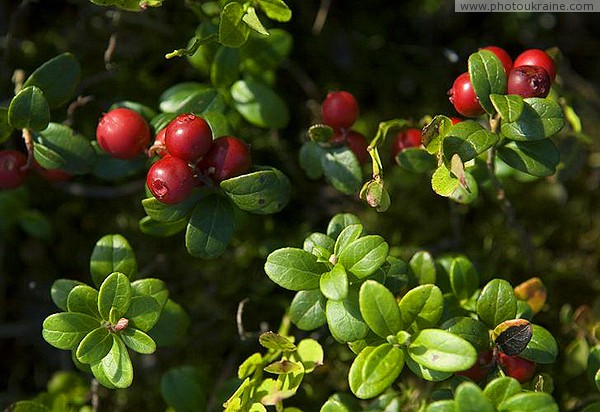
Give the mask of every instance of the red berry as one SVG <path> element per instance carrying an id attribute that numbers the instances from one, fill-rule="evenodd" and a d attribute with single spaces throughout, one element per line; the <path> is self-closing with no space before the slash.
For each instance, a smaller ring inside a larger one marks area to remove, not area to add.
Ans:
<path id="1" fill-rule="evenodd" d="M 519 66 L 512 69 L 509 74 L 507 86 L 507 94 L 514 94 L 519 95 L 524 98 L 533 97 L 540 97 L 542 98 L 547 96 L 551 87 L 551 81 L 549 76 L 545 69 L 539 66 Z"/>
<path id="2" fill-rule="evenodd" d="M 214 140 L 208 152 L 198 163 L 196 167 L 200 172 L 209 177 L 217 183 L 222 181 L 245 173 L 249 171 L 252 165 L 251 155 L 248 145 L 242 140 L 232 136 L 224 136 Z"/>
<path id="3" fill-rule="evenodd" d="M 344 91 L 335 91 L 333 92 L 329 92 L 322 104 L 321 110 L 322 114 L 323 122 L 335 129 L 346 128 L 350 128 L 357 119 L 359 110 L 357 101 L 351 93 Z"/>
<path id="4" fill-rule="evenodd" d="M 526 66 L 539 66 L 545 69 L 550 77 L 550 81 L 554 81 L 556 74 L 556 66 L 553 58 L 544 51 L 540 49 L 528 49 L 521 53 L 514 61 L 513 67 Z"/>
<path id="5" fill-rule="evenodd" d="M 368 160 L 370 156 L 368 152 L 368 144 L 365 136 L 362 134 L 353 130 L 348 130 L 346 133 L 346 138 L 345 143 L 352 151 L 361 165 L 365 164 Z"/>
<path id="6" fill-rule="evenodd" d="M 206 154 L 209 150 L 213 141 L 212 132 L 209 125 L 205 120 L 190 113 L 179 115 L 167 125 L 165 138 L 166 148 L 169 154 L 176 157 L 187 161 L 194 162 Z"/>
<path id="7" fill-rule="evenodd" d="M 28 174 L 28 170 L 24 170 L 23 168 L 27 163 L 27 159 L 25 155 L 19 151 L 13 150 L 0 150 L 0 189 L 10 189 L 18 187 L 23 184 Z"/>
<path id="8" fill-rule="evenodd" d="M 483 50 L 488 50 L 494 53 L 499 59 L 504 69 L 506 75 L 508 75 L 513 66 L 513 61 L 509 54 L 503 49 L 499 47 L 495 46 L 488 46 L 483 48 Z"/>
<path id="9" fill-rule="evenodd" d="M 464 371 L 457 372 L 454 374 L 461 376 L 467 377 L 476 382 L 482 381 L 489 373 L 492 366 L 493 354 L 494 353 L 490 350 L 484 352 L 480 352 L 474 365 L 470 368 Z"/>
<path id="10" fill-rule="evenodd" d="M 420 129 L 414 128 L 410 128 L 400 132 L 396 135 L 392 144 L 391 152 L 392 154 L 392 159 L 395 159 L 398 153 L 408 148 L 420 146 L 422 142 L 422 133 Z"/>
<path id="11" fill-rule="evenodd" d="M 150 141 L 151 134 L 149 125 L 143 117 L 138 113 L 132 110 L 125 108 L 118 108 L 110 111 L 103 116 L 97 126 L 96 135 L 97 140 L 101 148 L 113 157 L 123 159 L 132 159 L 144 152 Z"/>
<path id="12" fill-rule="evenodd" d="M 169 154 L 166 148 L 166 127 L 162 129 L 156 134 L 154 142 L 152 146 L 151 150 L 153 150 L 153 153 L 157 154 L 161 157 L 163 157 Z"/>
<path id="13" fill-rule="evenodd" d="M 450 119 L 452 123 L 452 125 L 454 125 L 463 121 L 464 120 L 457 117 L 450 117 Z"/>
<path id="14" fill-rule="evenodd" d="M 70 180 L 73 176 L 69 173 L 61 169 L 46 169 L 41 166 L 38 162 L 34 160 L 33 166 L 35 171 L 44 179 L 50 181 L 65 181 Z"/>
<path id="15" fill-rule="evenodd" d="M 527 382 L 532 378 L 535 372 L 535 362 L 516 356 L 510 356 L 498 351 L 498 363 L 507 376 L 513 377 L 521 383 Z"/>
<path id="16" fill-rule="evenodd" d="M 484 111 L 480 104 L 480 103 L 475 94 L 468 72 L 465 72 L 458 76 L 454 82 L 452 89 L 448 92 L 450 101 L 454 106 L 458 113 L 466 117 L 476 117 L 484 113 Z"/>
<path id="17" fill-rule="evenodd" d="M 345 143 L 348 130 L 346 129 L 336 129 L 334 132 L 333 136 L 330 138 L 329 143 L 334 146 L 338 146 L 341 145 Z"/>
<path id="18" fill-rule="evenodd" d="M 186 161 L 169 155 L 167 155 L 156 162 L 151 166 L 147 174 L 146 182 L 150 191 L 156 199 L 163 203 L 170 204 L 176 204 L 186 199 L 190 194 L 195 185 L 195 180 L 191 169 Z"/>

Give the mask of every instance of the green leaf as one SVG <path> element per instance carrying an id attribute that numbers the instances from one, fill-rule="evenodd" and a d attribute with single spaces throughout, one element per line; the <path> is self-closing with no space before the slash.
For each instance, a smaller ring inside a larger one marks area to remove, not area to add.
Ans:
<path id="1" fill-rule="evenodd" d="M 290 117 L 289 111 L 285 102 L 278 94 L 265 84 L 252 80 L 249 79 L 245 80 L 238 80 L 232 86 L 230 91 L 233 99 L 233 104 L 236 109 L 249 123 L 259 127 L 280 129 L 284 127 L 288 124 Z M 226 8 L 233 4 L 238 3 L 229 3 Z"/>
<path id="2" fill-rule="evenodd" d="M 280 211 L 286 206 L 290 199 L 291 195 L 291 184 L 287 176 L 277 169 L 269 167 L 265 167 L 260 170 L 222 181 L 220 184 L 226 195 L 241 209 L 252 213 L 261 214 L 272 214 Z"/>
<path id="3" fill-rule="evenodd" d="M 286 337 L 273 332 L 264 332 L 259 337 L 259 343 L 265 348 L 274 350 L 279 351 L 292 351 L 296 350 L 296 345 L 292 344 L 294 343 Z"/>
<path id="4" fill-rule="evenodd" d="M 303 144 L 299 153 L 299 160 L 300 166 L 306 174 L 309 179 L 315 180 L 320 179 L 323 175 L 323 169 L 321 165 L 321 159 L 326 155 L 326 150 L 315 142 L 310 141 Z"/>
<path id="5" fill-rule="evenodd" d="M 440 289 L 433 284 L 417 286 L 404 295 L 400 301 L 399 306 L 403 324 L 405 329 L 409 329 L 414 332 L 435 326 L 441 317 L 443 310 L 443 295 Z"/>
<path id="6" fill-rule="evenodd" d="M 225 46 L 234 47 L 239 47 L 245 43 L 250 33 L 250 27 L 242 20 L 245 14 L 244 10 L 241 4 L 236 2 L 231 2 L 224 7 L 221 13 L 219 27 L 219 42 Z"/>
<path id="7" fill-rule="evenodd" d="M 90 271 L 93 282 L 98 288 L 107 276 L 114 272 L 119 272 L 124 274 L 132 281 L 137 275 L 137 263 L 134 252 L 126 238 L 119 234 L 110 234 L 104 236 L 96 242 L 90 258 Z"/>
<path id="8" fill-rule="evenodd" d="M 213 63 L 211 66 L 211 84 L 218 89 L 228 89 L 239 77 L 240 56 L 237 48 L 222 46 L 217 51 L 214 57 Z"/>
<path id="9" fill-rule="evenodd" d="M 75 286 L 68 295 L 67 302 L 67 310 L 70 312 L 76 312 L 86 314 L 99 319 L 100 315 L 98 311 L 98 298 L 99 294 L 97 290 L 87 285 L 81 284 Z"/>
<path id="10" fill-rule="evenodd" d="M 427 407 L 426 412 L 455 412 L 457 411 L 454 400 L 440 400 L 442 401 L 437 401 L 429 404 Z"/>
<path id="11" fill-rule="evenodd" d="M 156 345 L 153 339 L 148 335 L 142 331 L 133 327 L 126 327 L 119 335 L 127 347 L 134 351 L 138 353 L 145 354 L 150 354 L 156 351 Z"/>
<path id="12" fill-rule="evenodd" d="M 110 106 L 109 111 L 113 110 L 117 108 L 126 108 L 134 111 L 142 115 L 146 121 L 151 122 L 157 115 L 156 111 L 152 108 L 139 102 L 125 100 L 119 101 L 114 103 Z"/>
<path id="13" fill-rule="evenodd" d="M 448 320 L 441 325 L 441 328 L 446 330 L 464 339 L 473 345 L 478 353 L 482 352 L 490 348 L 490 336 L 488 327 L 478 320 L 470 317 L 464 317 L 454 317 Z"/>
<path id="14" fill-rule="evenodd" d="M 490 99 L 490 94 L 505 94 L 506 90 L 507 77 L 501 62 L 497 56 L 492 52 L 488 50 L 481 50 L 470 55 L 468 61 L 468 70 L 471 82 L 476 95 L 481 105 L 486 112 L 490 114 L 494 114 L 494 107 Z"/>
<path id="15" fill-rule="evenodd" d="M 351 412 L 355 411 L 360 410 L 360 406 L 356 397 L 346 393 L 335 393 L 329 397 L 327 401 L 322 406 L 319 412 Z"/>
<path id="16" fill-rule="evenodd" d="M 520 357 L 531 360 L 538 364 L 549 364 L 554 363 L 558 355 L 558 348 L 556 340 L 550 332 L 541 326 L 533 324 L 532 326 L 533 330 L 533 335 L 527 346 L 519 355 Z"/>
<path id="17" fill-rule="evenodd" d="M 297 346 L 297 350 L 296 355 L 304 366 L 305 373 L 309 373 L 313 371 L 316 367 L 322 365 L 324 358 L 324 354 L 323 349 L 319 342 L 315 340 L 310 338 L 302 339 Z"/>
<path id="18" fill-rule="evenodd" d="M 587 374 L 588 380 L 594 383 L 597 390 L 600 391 L 600 345 L 594 345 L 589 352 L 587 360 Z"/>
<path id="19" fill-rule="evenodd" d="M 355 224 L 360 224 L 360 219 L 356 215 L 349 213 L 338 213 L 332 217 L 328 225 L 327 229 L 326 234 L 333 239 L 337 239 L 340 234 L 345 227 Z"/>
<path id="20" fill-rule="evenodd" d="M 59 349 L 70 350 L 75 349 L 82 339 L 90 332 L 100 326 L 100 321 L 88 315 L 80 313 L 63 312 L 51 315 L 46 318 L 43 323 L 42 336 L 49 344 Z"/>
<path id="21" fill-rule="evenodd" d="M 74 96 L 75 91 L 80 79 L 81 69 L 77 60 L 72 54 L 67 52 L 59 55 L 47 61 L 36 69 L 27 79 L 23 85 L 23 89 L 32 86 L 36 86 L 42 90 L 51 108 L 57 107 L 65 103 Z"/>
<path id="22" fill-rule="evenodd" d="M 517 380 L 511 377 L 500 377 L 493 380 L 487 384 L 484 390 L 484 395 L 488 397 L 496 407 L 505 400 L 506 400 L 515 395 L 521 393 L 521 386 Z"/>
<path id="23" fill-rule="evenodd" d="M 159 99 L 159 108 L 164 112 L 178 114 L 190 112 L 198 114 L 210 111 L 222 111 L 218 109 L 223 105 L 219 96 L 217 90 L 207 85 L 195 82 L 179 83 L 169 88 L 162 93 Z M 170 121 L 169 117 L 165 117 L 165 122 Z"/>
<path id="24" fill-rule="evenodd" d="M 363 232 L 363 226 L 360 224 L 353 224 L 345 227 L 340 233 L 337 238 L 335 242 L 333 253 L 337 256 L 344 250 L 352 243 L 358 239 L 359 239 Z"/>
<path id="25" fill-rule="evenodd" d="M 52 410 L 48 407 L 43 404 L 33 401 L 22 400 L 14 403 L 9 406 L 5 411 L 10 412 L 52 412 Z"/>
<path id="26" fill-rule="evenodd" d="M 449 129 L 443 141 L 443 152 L 445 159 L 448 165 L 454 154 L 458 154 L 463 162 L 466 162 L 473 159 L 491 147 L 497 142 L 498 138 L 496 134 L 490 132 L 478 123 L 471 120 L 465 120 L 454 125 Z"/>
<path id="27" fill-rule="evenodd" d="M 139 220 L 139 227 L 141 232 L 148 235 L 158 237 L 167 237 L 172 236 L 182 231 L 186 228 L 190 218 L 185 217 L 179 220 L 168 222 L 160 222 L 153 219 L 148 216 L 146 216 Z"/>
<path id="28" fill-rule="evenodd" d="M 493 279 L 484 287 L 477 301 L 477 314 L 482 322 L 491 329 L 494 329 L 497 325 L 506 320 L 514 319 L 516 315 L 517 304 L 512 287 L 506 280 L 500 279 Z"/>
<path id="29" fill-rule="evenodd" d="M 204 195 L 204 191 L 200 190 L 195 190 L 188 198 L 181 202 L 176 204 L 166 204 L 153 197 L 146 198 L 141 201 L 143 207 L 147 215 L 154 220 L 158 222 L 175 222 L 187 217 L 191 214 L 199 199 Z"/>
<path id="30" fill-rule="evenodd" d="M 49 123 L 47 127 L 34 136 L 34 155 L 36 160 L 42 167 L 50 169 L 59 168 L 71 174 L 82 174 L 93 170 L 96 159 L 96 154 L 89 140 L 75 132 L 67 126 L 55 123 Z"/>
<path id="31" fill-rule="evenodd" d="M 302 364 L 295 362 L 283 359 L 272 363 L 266 366 L 263 370 L 269 373 L 276 374 L 284 374 L 297 372 L 303 370 Z"/>
<path id="32" fill-rule="evenodd" d="M 523 98 L 518 95 L 490 94 L 490 99 L 495 109 L 500 115 L 503 121 L 508 123 L 515 122 L 519 119 L 523 111 L 524 105 Z"/>
<path id="33" fill-rule="evenodd" d="M 558 412 L 559 410 L 558 406 L 550 394 L 542 392 L 525 392 L 513 396 L 499 404 L 497 411 L 502 412 Z"/>
<path id="34" fill-rule="evenodd" d="M 246 358 L 238 368 L 238 379 L 242 380 L 252 375 L 258 368 L 262 366 L 262 356 L 259 352 L 255 352 L 255 353 Z"/>
<path id="35" fill-rule="evenodd" d="M 67 279 L 58 279 L 54 281 L 51 287 L 51 291 L 50 291 L 52 300 L 58 308 L 64 311 L 68 310 L 67 308 L 68 296 L 72 289 L 79 285 L 84 285 L 83 283 L 75 280 Z"/>
<path id="36" fill-rule="evenodd" d="M 319 280 L 321 275 L 328 270 L 326 265 L 317 261 L 316 256 L 304 250 L 296 248 L 283 248 L 274 251 L 268 256 L 264 267 L 267 275 L 273 282 L 286 289 L 298 291 L 298 290 L 315 289 L 319 287 Z"/>
<path id="37" fill-rule="evenodd" d="M 409 356 L 418 363 L 432 370 L 447 372 L 453 372 L 462 371 L 470 368 L 476 362 L 477 356 L 477 352 L 469 342 L 449 332 L 438 329 L 425 329 L 412 336 L 414 337 L 408 348 Z"/>
<path id="38" fill-rule="evenodd" d="M 159 6 L 162 2 L 162 0 L 148 0 L 144 1 L 138 0 L 90 0 L 92 3 L 103 6 L 114 6 L 124 10 L 131 11 L 143 11 L 141 4 L 154 7 Z"/>
<path id="39" fill-rule="evenodd" d="M 334 188 L 343 193 L 348 195 L 356 193 L 360 188 L 362 184 L 362 172 L 359 163 L 351 149 L 344 145 L 339 147 L 327 149 L 324 154 L 320 159 L 321 163 L 321 168 L 324 175 Z"/>
<path id="40" fill-rule="evenodd" d="M 331 254 L 334 250 L 335 241 L 328 236 L 322 233 L 314 232 L 305 238 L 303 245 L 303 249 L 309 252 L 314 254 L 313 249 L 317 247 L 327 250 Z"/>
<path id="41" fill-rule="evenodd" d="M 416 376 L 427 381 L 434 382 L 440 382 L 445 380 L 452 376 L 452 372 L 445 372 L 433 370 L 426 367 L 416 362 L 409 356 L 405 360 L 408 367 Z"/>
<path id="42" fill-rule="evenodd" d="M 417 251 L 412 257 L 409 262 L 410 269 L 414 274 L 420 284 L 434 284 L 436 281 L 436 267 L 433 258 L 429 252 L 425 251 Z"/>
<path id="43" fill-rule="evenodd" d="M 454 294 L 459 300 L 467 299 L 471 297 L 479 285 L 479 277 L 472 263 L 467 258 L 460 256 L 454 259 L 453 259 L 450 268 L 449 275 L 451 287 Z"/>
<path id="44" fill-rule="evenodd" d="M 534 141 L 543 139 L 552 136 L 562 129 L 564 125 L 564 116 L 561 106 L 556 102 L 548 99 L 540 98 L 526 98 L 524 102 L 523 110 L 518 120 L 514 122 L 503 122 L 501 126 L 501 131 L 504 136 L 512 140 L 525 141 Z"/>
<path id="45" fill-rule="evenodd" d="M 124 316 L 131 303 L 131 288 L 129 279 L 123 273 L 117 272 L 113 272 L 104 280 L 99 289 L 98 309 L 103 319 L 112 323 Z"/>
<path id="46" fill-rule="evenodd" d="M 113 346 L 113 339 L 117 339 L 106 327 L 100 326 L 86 335 L 77 347 L 76 356 L 79 361 L 86 364 L 90 364 L 99 361 L 106 356 Z"/>
<path id="47" fill-rule="evenodd" d="M 377 396 L 383 392 L 396 380 L 403 368 L 404 364 L 404 350 L 387 343 L 374 347 L 368 347 L 361 351 L 352 363 L 348 376 L 351 391 L 360 399 L 368 399 Z"/>
<path id="48" fill-rule="evenodd" d="M 322 294 L 319 289 L 314 289 L 310 290 L 304 290 L 297 292 L 292 301 L 289 309 L 291 321 L 301 330 L 314 330 L 324 325 L 327 321 L 325 313 L 327 300 Z"/>
<path id="49" fill-rule="evenodd" d="M 346 299 L 339 301 L 328 300 L 326 306 L 326 316 L 330 332 L 335 339 L 340 342 L 352 342 L 363 338 L 367 336 L 369 329 L 367 325 L 364 321 L 360 312 L 357 293 L 350 293 Z"/>
<path id="50" fill-rule="evenodd" d="M 52 234 L 52 223 L 48 217 L 43 213 L 34 209 L 27 209 L 18 214 L 18 222 L 20 226 L 28 235 L 42 239 L 49 240 Z"/>
<path id="51" fill-rule="evenodd" d="M 370 276 L 386 261 L 389 249 L 388 245 L 382 237 L 378 235 L 368 235 L 356 240 L 344 248 L 340 253 L 337 261 L 344 266 L 346 270 L 360 279 Z"/>
<path id="52" fill-rule="evenodd" d="M 395 160 L 400 167 L 410 172 L 420 174 L 436 168 L 437 164 L 436 158 L 425 150 L 421 148 L 412 147 L 400 151 L 396 156 Z"/>
<path id="53" fill-rule="evenodd" d="M 41 131 L 47 127 L 50 121 L 50 108 L 42 90 L 35 86 L 30 86 L 21 90 L 12 100 L 8 109 L 8 120 L 11 127 L 18 129 L 29 129 L 37 131 Z"/>
<path id="54" fill-rule="evenodd" d="M 232 237 L 234 226 L 234 211 L 230 201 L 221 195 L 217 194 L 211 194 L 199 200 L 193 212 L 186 229 L 185 242 L 187 250 L 192 256 L 204 259 L 211 259 L 222 255 L 225 251 Z"/>
<path id="55" fill-rule="evenodd" d="M 373 280 L 367 280 L 361 285 L 359 293 L 359 303 L 360 311 L 364 320 L 371 330 L 381 337 L 385 338 L 390 335 L 394 335 L 402 329 L 402 321 L 396 300 L 393 294 L 383 285 Z"/>
<path id="56" fill-rule="evenodd" d="M 145 332 L 147 332 L 155 326 L 161 315 L 162 305 L 154 297 L 146 295 L 142 295 L 140 296 L 132 296 L 127 311 L 123 316 L 129 320 L 131 326 Z"/>
<path id="57" fill-rule="evenodd" d="M 508 165 L 522 172 L 539 177 L 553 176 L 560 161 L 560 154 L 554 143 L 548 139 L 543 140 L 527 142 L 523 141 L 513 141 L 498 149 L 498 156 Z"/>
<path id="58" fill-rule="evenodd" d="M 427 152 L 432 155 L 435 155 L 439 152 L 446 134 L 452 126 L 452 121 L 447 116 L 441 115 L 437 115 L 432 120 L 432 121 L 423 128 L 422 137 L 422 141 Z"/>
<path id="59" fill-rule="evenodd" d="M 293 38 L 291 34 L 281 29 L 270 29 L 267 36 L 250 36 L 247 43 L 239 50 L 242 57 L 242 70 L 253 74 L 259 76 L 263 75 L 280 67 L 283 61 L 290 55 L 293 45 Z"/>
<path id="60" fill-rule="evenodd" d="M 152 329 L 148 333 L 153 339 L 158 346 L 170 346 L 178 344 L 187 343 L 186 334 L 190 324 L 190 317 L 180 305 L 169 298 L 162 309 L 160 317 L 158 321 Z"/>
<path id="61" fill-rule="evenodd" d="M 168 289 L 163 281 L 159 279 L 153 278 L 146 278 L 138 280 L 131 283 L 132 297 L 143 296 L 150 296 L 155 299 L 156 299 L 160 306 L 161 307 L 165 305 L 168 299 L 169 295 Z"/>
<path id="62" fill-rule="evenodd" d="M 477 182 L 470 173 L 465 171 L 465 186 L 462 185 L 460 180 L 443 164 L 435 170 L 431 181 L 433 190 L 441 196 L 449 197 L 460 203 L 467 204 L 472 202 L 477 198 L 478 192 Z"/>
<path id="63" fill-rule="evenodd" d="M 292 12 L 286 4 L 281 0 L 257 0 L 259 6 L 265 13 L 270 19 L 281 22 L 286 22 L 290 20 L 292 16 Z"/>
<path id="64" fill-rule="evenodd" d="M 493 404 L 485 395 L 479 386 L 472 382 L 464 382 L 457 386 L 455 393 L 455 407 L 462 412 L 495 412 L 496 410 Z"/>
<path id="65" fill-rule="evenodd" d="M 99 361 L 91 365 L 91 369 L 93 374 L 99 382 L 99 383 L 108 388 L 126 388 L 130 386 L 133 380 L 133 369 L 129 355 L 126 347 L 122 340 L 114 338 L 112 347 L 106 356 Z"/>
<path id="66" fill-rule="evenodd" d="M 335 133 L 334 129 L 330 126 L 323 124 L 314 124 L 309 127 L 307 133 L 309 138 L 312 142 L 319 143 L 328 143 L 331 139 Z"/>
<path id="67" fill-rule="evenodd" d="M 269 33 L 263 25 L 257 15 L 254 7 L 249 6 L 246 11 L 242 19 L 251 29 L 263 35 L 269 36 Z"/>
<path id="68" fill-rule="evenodd" d="M 348 278 L 344 266 L 338 263 L 333 267 L 331 271 L 323 273 L 319 280 L 319 287 L 321 292 L 327 299 L 336 300 L 341 300 L 346 298 L 348 293 Z"/>
<path id="69" fill-rule="evenodd" d="M 162 375 L 160 386 L 161 394 L 166 403 L 175 410 L 179 412 L 193 412 L 206 410 L 208 401 L 210 383 L 208 377 L 199 368 L 189 365 L 182 366 L 171 368 Z"/>
<path id="70" fill-rule="evenodd" d="M 0 106 L 0 143 L 4 143 L 5 141 L 9 139 L 13 131 L 13 127 L 9 125 L 8 116 L 8 108 Z"/>

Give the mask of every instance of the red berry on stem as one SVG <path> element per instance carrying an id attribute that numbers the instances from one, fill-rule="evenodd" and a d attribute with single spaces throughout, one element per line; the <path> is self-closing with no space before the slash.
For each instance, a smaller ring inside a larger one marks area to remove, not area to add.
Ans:
<path id="1" fill-rule="evenodd" d="M 395 159 L 398 153 L 408 148 L 420 146 L 422 142 L 422 133 L 420 129 L 414 128 L 410 128 L 397 133 L 393 141 L 391 151 L 392 155 L 392 159 Z"/>
<path id="2" fill-rule="evenodd" d="M 214 140 L 208 152 L 196 165 L 196 169 L 217 183 L 222 181 L 245 173 L 249 171 L 252 165 L 251 155 L 248 145 L 242 140 L 232 136 L 224 136 Z"/>
<path id="3" fill-rule="evenodd" d="M 491 369 L 493 357 L 493 352 L 490 350 L 484 352 L 480 352 L 474 365 L 470 368 L 464 371 L 457 372 L 454 374 L 461 376 L 467 377 L 476 382 L 482 381 L 489 373 Z"/>
<path id="4" fill-rule="evenodd" d="M 358 116 L 359 110 L 357 101 L 351 93 L 344 91 L 335 91 L 333 92 L 329 92 L 327 96 L 324 100 L 321 107 L 323 122 L 335 129 L 346 128 L 350 128 L 355 122 Z"/>
<path id="5" fill-rule="evenodd" d="M 484 111 L 480 103 L 475 94 L 468 72 L 465 72 L 458 76 L 454 82 L 452 87 L 448 93 L 450 102 L 453 104 L 458 113 L 466 117 L 476 117 L 484 113 Z"/>
<path id="6" fill-rule="evenodd" d="M 166 129 L 165 140 L 166 148 L 169 154 L 176 157 L 187 161 L 194 162 L 206 154 L 209 150 L 213 141 L 212 132 L 209 125 L 205 120 L 190 113 L 179 115 L 169 123 Z"/>
<path id="7" fill-rule="evenodd" d="M 186 199 L 190 194 L 195 185 L 195 181 L 192 170 L 186 161 L 169 155 L 167 155 L 156 162 L 151 166 L 147 174 L 146 182 L 150 191 L 156 199 L 163 203 L 170 204 L 176 204 Z"/>
<path id="8" fill-rule="evenodd" d="M 488 46 L 481 49 L 484 50 L 488 50 L 494 53 L 499 59 L 502 65 L 507 76 L 512 68 L 513 67 L 513 63 L 512 59 L 508 53 L 503 49 L 499 47 L 495 46 Z"/>
<path id="9" fill-rule="evenodd" d="M 551 81 L 554 81 L 556 74 L 556 67 L 554 59 L 550 55 L 544 51 L 540 49 L 528 49 L 521 53 L 514 61 L 513 67 L 526 66 L 539 66 L 545 69 L 549 76 Z"/>
<path id="10" fill-rule="evenodd" d="M 365 136 L 358 132 L 352 130 L 348 130 L 346 134 L 346 138 L 345 143 L 352 151 L 361 165 L 365 164 L 368 160 L 370 156 L 367 149 L 368 148 L 368 144 Z"/>
<path id="11" fill-rule="evenodd" d="M 535 372 L 535 362 L 516 356 L 510 356 L 498 351 L 498 363 L 507 376 L 513 377 L 521 383 L 527 382 L 532 378 Z"/>
<path id="12" fill-rule="evenodd" d="M 138 113 L 130 109 L 124 108 L 117 108 L 108 112 L 103 116 L 98 124 L 96 131 L 96 136 L 98 143 L 103 150 L 113 157 L 123 159 L 132 159 L 144 152 L 150 141 L 151 134 L 149 125 L 143 117 Z"/>
<path id="13" fill-rule="evenodd" d="M 519 95 L 524 98 L 535 97 L 540 97 L 542 98 L 547 96 L 551 87 L 551 81 L 549 76 L 545 69 L 539 66 L 519 66 L 512 69 L 509 74 L 507 86 L 507 94 L 514 94 Z"/>
<path id="14" fill-rule="evenodd" d="M 0 150 L 0 189 L 11 189 L 16 188 L 22 185 L 26 179 L 28 174 L 28 170 L 23 170 L 23 166 L 27 165 L 27 157 L 21 152 L 14 150 Z"/>

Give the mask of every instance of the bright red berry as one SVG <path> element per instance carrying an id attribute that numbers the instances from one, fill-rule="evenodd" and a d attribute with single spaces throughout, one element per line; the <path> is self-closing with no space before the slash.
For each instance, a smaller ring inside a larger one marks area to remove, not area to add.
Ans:
<path id="1" fill-rule="evenodd" d="M 209 151 L 213 140 L 212 132 L 207 122 L 203 119 L 191 113 L 179 115 L 169 123 L 166 129 L 165 140 L 166 148 L 169 154 L 178 158 L 191 162 L 195 162 Z"/>
<path id="2" fill-rule="evenodd" d="M 223 136 L 214 140 L 208 152 L 196 165 L 196 169 L 217 183 L 222 181 L 245 173 L 249 171 L 252 165 L 251 155 L 248 145 L 242 140 L 232 136 Z"/>
<path id="3" fill-rule="evenodd" d="M 359 110 L 358 104 L 355 98 L 351 93 L 344 91 L 335 91 L 333 92 L 329 92 L 322 104 L 321 109 L 323 122 L 335 129 L 346 128 L 350 128 L 355 122 L 358 116 Z"/>
<path id="4" fill-rule="evenodd" d="M 195 185 L 195 181 L 192 170 L 186 161 L 169 155 L 167 155 L 154 163 L 150 168 L 147 174 L 146 182 L 150 191 L 156 199 L 163 203 L 170 204 L 176 204 L 186 199 L 190 194 Z"/>
<path id="5" fill-rule="evenodd" d="M 450 102 L 453 104 L 458 113 L 466 117 L 476 117 L 484 113 L 484 111 L 480 103 L 475 94 L 468 72 L 464 72 L 455 79 L 453 86 L 448 93 Z"/>
<path id="6" fill-rule="evenodd" d="M 526 66 L 539 66 L 545 69 L 550 77 L 551 82 L 555 80 L 556 74 L 556 67 L 554 59 L 550 55 L 544 51 L 540 49 L 528 49 L 521 53 L 514 61 L 513 67 Z"/>
<path id="7" fill-rule="evenodd" d="M 456 117 L 450 117 L 450 118 L 452 125 L 454 125 L 463 121 L 463 119 Z"/>
<path id="8" fill-rule="evenodd" d="M 19 151 L 13 150 L 0 150 L 0 189 L 12 189 L 21 186 L 27 178 L 28 170 L 24 170 L 23 166 L 27 165 L 27 159 L 25 155 Z"/>
<path id="9" fill-rule="evenodd" d="M 484 352 L 480 352 L 474 365 L 470 368 L 464 371 L 457 372 L 454 374 L 461 376 L 467 377 L 476 382 L 482 381 L 489 373 L 492 367 L 493 354 L 494 353 L 490 350 Z"/>
<path id="10" fill-rule="evenodd" d="M 106 152 L 113 157 L 123 159 L 132 159 L 144 152 L 150 141 L 151 134 L 149 125 L 143 117 L 138 113 L 130 109 L 124 108 L 117 108 L 108 112 L 103 116 L 98 124 L 96 131 L 96 138 L 101 148 Z"/>
<path id="11" fill-rule="evenodd" d="M 353 130 L 348 130 L 346 134 L 345 144 L 350 148 L 356 157 L 358 161 L 361 165 L 365 164 L 368 160 L 370 156 L 368 150 L 368 144 L 365 136 L 362 134 Z"/>
<path id="12" fill-rule="evenodd" d="M 420 146 L 422 142 L 422 134 L 420 129 L 414 128 L 410 128 L 402 131 L 397 134 L 394 139 L 391 147 L 392 159 L 395 159 L 398 153 L 408 148 Z"/>
<path id="13" fill-rule="evenodd" d="M 521 383 L 529 381 L 534 375 L 536 366 L 535 362 L 516 356 L 510 356 L 498 351 L 498 363 L 507 376 L 513 377 Z"/>
<path id="14" fill-rule="evenodd" d="M 549 76 L 545 69 L 539 66 L 519 66 L 513 68 L 509 74 L 507 86 L 507 94 L 514 94 L 519 95 L 524 98 L 535 97 L 540 97 L 542 98 L 547 96 L 551 87 L 551 81 Z"/>
<path id="15" fill-rule="evenodd" d="M 513 67 L 513 63 L 512 59 L 508 53 L 503 49 L 499 47 L 495 46 L 488 46 L 481 49 L 488 50 L 494 53 L 499 59 L 502 65 L 507 76 L 512 68 Z"/>

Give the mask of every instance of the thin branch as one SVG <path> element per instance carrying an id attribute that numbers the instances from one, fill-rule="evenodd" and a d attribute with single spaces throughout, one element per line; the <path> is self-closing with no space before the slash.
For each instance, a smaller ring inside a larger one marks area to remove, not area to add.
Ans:
<path id="1" fill-rule="evenodd" d="M 326 21 L 330 8 L 331 4 L 331 0 L 321 0 L 320 6 L 316 16 L 311 30 L 314 35 L 319 35 L 322 30 Z"/>
<path id="2" fill-rule="evenodd" d="M 243 321 L 242 317 L 244 305 L 250 300 L 247 298 L 245 298 L 239 302 L 238 307 L 236 314 L 236 321 L 238 333 L 240 340 L 244 341 L 246 339 L 247 335 L 247 334 L 244 329 L 243 325 Z"/>

